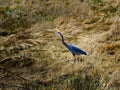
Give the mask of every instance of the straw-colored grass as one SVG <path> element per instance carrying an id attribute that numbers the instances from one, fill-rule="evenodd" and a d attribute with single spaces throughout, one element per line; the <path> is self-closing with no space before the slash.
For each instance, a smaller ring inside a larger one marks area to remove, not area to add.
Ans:
<path id="1" fill-rule="evenodd" d="M 14 0 L 10 1 L 6 0 L 1 0 L 0 7 L 0 68 L 0 89 L 13 90 L 23 90 L 27 89 L 34 90 L 67 90 L 119 90 L 120 88 L 120 31 L 119 26 L 120 28 L 120 1 L 118 0 L 72 0 L 28 0 L 30 1 L 24 0 Z M 73 58 L 72 54 L 62 45 L 61 38 L 53 33 L 57 31 L 61 31 L 63 35 L 66 43 L 72 43 L 78 46 L 87 52 L 86 56 L 82 55 L 77 57 L 77 61 L 75 62 L 72 61 L 66 62 L 68 60 L 72 60 Z"/>

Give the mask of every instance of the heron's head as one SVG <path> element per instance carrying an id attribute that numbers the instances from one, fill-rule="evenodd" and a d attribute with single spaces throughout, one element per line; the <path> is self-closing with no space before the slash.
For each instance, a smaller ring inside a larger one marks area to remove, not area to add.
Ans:
<path id="1" fill-rule="evenodd" d="M 61 32 L 55 32 L 55 34 L 60 35 L 63 41 L 63 34 L 62 36 Z"/>
<path id="2" fill-rule="evenodd" d="M 54 32 L 56 33 L 54 34 L 61 35 L 61 32 Z"/>

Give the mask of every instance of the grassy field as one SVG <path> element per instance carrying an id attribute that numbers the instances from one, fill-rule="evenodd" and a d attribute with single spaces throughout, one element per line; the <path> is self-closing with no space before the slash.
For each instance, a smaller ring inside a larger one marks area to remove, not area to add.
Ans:
<path id="1" fill-rule="evenodd" d="M 0 90 L 120 90 L 120 0 L 0 0 L 0 61 Z M 65 62 L 68 60 L 72 60 L 73 58 L 72 54 L 62 45 L 61 38 L 53 33 L 57 32 L 55 31 L 59 31 L 63 34 L 66 43 L 72 43 L 78 46 L 82 49 L 87 52 L 86 56 L 82 55 L 77 57 L 77 61 L 75 62 L 69 61 L 71 62 Z"/>

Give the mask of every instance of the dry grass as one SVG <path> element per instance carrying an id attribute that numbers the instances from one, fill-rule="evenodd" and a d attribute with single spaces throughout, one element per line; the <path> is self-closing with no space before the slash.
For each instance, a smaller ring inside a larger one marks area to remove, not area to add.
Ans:
<path id="1" fill-rule="evenodd" d="M 104 1 L 100 0 L 43 0 L 15 0 L 9 1 L 1 0 L 0 9 L 1 16 L 0 21 L 0 67 L 0 89 L 4 88 L 8 90 L 22 90 L 26 89 L 35 90 L 47 90 L 45 89 L 54 90 L 74 90 L 120 90 L 120 49 L 120 28 L 119 30 L 120 24 L 120 0 L 108 0 Z M 57 36 L 53 33 L 56 31 L 61 31 L 63 34 L 67 43 L 73 43 L 80 47 L 87 52 L 88 56 L 79 56 L 76 62 L 65 62 L 73 58 L 70 52 L 62 45 L 60 37 Z"/>

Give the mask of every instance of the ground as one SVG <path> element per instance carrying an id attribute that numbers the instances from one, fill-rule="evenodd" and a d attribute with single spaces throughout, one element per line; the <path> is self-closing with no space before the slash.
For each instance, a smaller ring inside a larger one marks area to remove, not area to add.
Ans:
<path id="1" fill-rule="evenodd" d="M 30 0 L 28 2 L 24 0 L 20 0 L 6 1 L 2 0 L 0 11 L 1 15 L 0 40 L 0 54 L 1 52 L 0 61 L 0 88 L 8 90 L 44 90 L 48 89 L 49 90 L 57 90 L 55 89 L 62 90 L 60 89 L 67 90 L 119 90 L 120 86 L 120 28 L 119 30 L 120 24 L 120 0 L 104 0 L 106 1 L 98 0 L 63 0 L 60 1 L 56 0 L 44 0 L 46 1 L 38 0 L 34 0 L 36 1 Z M 61 41 L 60 37 L 54 34 L 56 31 L 60 31 L 63 35 L 66 43 L 74 44 L 82 49 L 87 52 L 86 56 L 82 55 L 78 56 L 76 62 L 71 62 L 73 61 L 65 62 L 68 60 L 72 60 L 73 58 L 72 54 L 65 48 Z"/>

